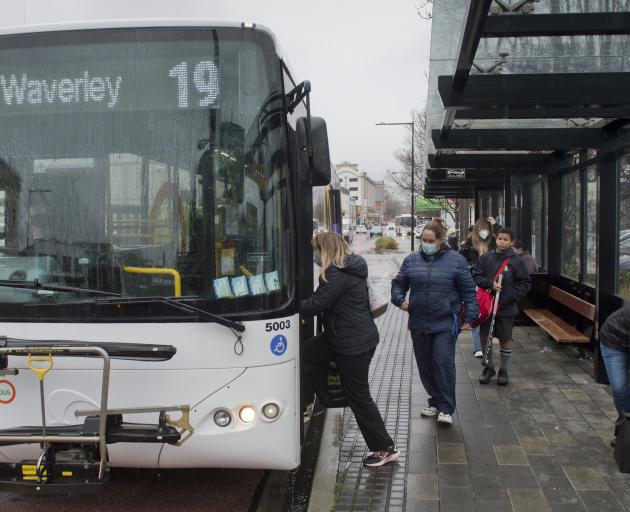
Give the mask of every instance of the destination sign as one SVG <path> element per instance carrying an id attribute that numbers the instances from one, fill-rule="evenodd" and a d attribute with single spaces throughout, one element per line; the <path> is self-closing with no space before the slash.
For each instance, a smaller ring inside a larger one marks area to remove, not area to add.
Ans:
<path id="1" fill-rule="evenodd" d="M 219 95 L 219 69 L 212 60 L 170 62 L 164 59 L 158 59 L 140 67 L 132 66 L 88 66 L 73 73 L 29 66 L 27 70 L 13 69 L 7 70 L 5 66 L 0 66 L 0 115 L 47 113 L 67 113 L 87 111 L 140 110 L 149 109 L 177 109 L 206 108 L 215 104 Z"/>

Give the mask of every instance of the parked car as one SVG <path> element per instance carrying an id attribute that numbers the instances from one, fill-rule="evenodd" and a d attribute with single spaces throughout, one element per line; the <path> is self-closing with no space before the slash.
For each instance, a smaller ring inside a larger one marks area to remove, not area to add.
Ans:
<path id="1" fill-rule="evenodd" d="M 381 236 L 383 232 L 383 230 L 381 226 L 375 224 L 370 231 L 370 236 Z"/>
<path id="2" fill-rule="evenodd" d="M 367 233 L 367 229 L 365 226 L 365 225 L 360 224 L 356 226 L 356 233 L 359 234 L 365 234 Z"/>

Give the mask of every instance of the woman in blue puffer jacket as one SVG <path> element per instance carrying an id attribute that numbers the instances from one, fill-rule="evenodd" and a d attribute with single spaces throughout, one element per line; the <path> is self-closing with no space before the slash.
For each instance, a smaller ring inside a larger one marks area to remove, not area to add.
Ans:
<path id="1" fill-rule="evenodd" d="M 472 321 L 479 316 L 475 285 L 465 258 L 446 244 L 444 227 L 439 222 L 430 222 L 422 230 L 420 250 L 411 254 L 405 259 L 397 276 L 392 281 L 391 302 L 409 313 L 409 327 L 413 341 L 415 355 L 422 383 L 429 396 L 428 405 L 420 412 L 423 417 L 438 416 L 438 422 L 448 425 L 452 424 L 452 415 L 455 409 L 455 346 L 460 330 L 469 328 Z M 462 302 L 464 306 L 463 325 L 461 323 Z M 409 301 L 405 297 L 410 290 Z"/>

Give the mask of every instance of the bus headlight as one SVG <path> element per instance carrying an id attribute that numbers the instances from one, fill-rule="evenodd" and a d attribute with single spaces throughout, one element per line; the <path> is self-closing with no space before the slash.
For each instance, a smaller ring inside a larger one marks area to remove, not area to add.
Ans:
<path id="1" fill-rule="evenodd" d="M 218 410 L 214 415 L 214 421 L 217 426 L 222 427 L 226 427 L 230 424 L 232 419 L 230 413 L 224 410 Z"/>
<path id="2" fill-rule="evenodd" d="M 278 405 L 274 403 L 268 403 L 263 406 L 262 411 L 263 415 L 268 419 L 274 419 L 278 416 L 280 411 Z"/>
<path id="3" fill-rule="evenodd" d="M 239 416 L 242 422 L 247 423 L 252 423 L 256 417 L 256 413 L 254 408 L 248 405 L 242 407 L 239 411 Z"/>

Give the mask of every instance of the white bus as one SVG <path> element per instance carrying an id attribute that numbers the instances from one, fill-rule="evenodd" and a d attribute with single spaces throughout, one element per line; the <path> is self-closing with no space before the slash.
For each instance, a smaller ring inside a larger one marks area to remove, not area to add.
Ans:
<path id="1" fill-rule="evenodd" d="M 412 227 L 412 218 L 411 214 L 402 214 L 395 217 L 396 235 L 405 237 L 411 235 Z M 414 223 L 414 228 L 418 225 L 418 221 L 417 216 Z"/>
<path id="2" fill-rule="evenodd" d="M 330 167 L 325 122 L 310 115 L 309 82 L 295 84 L 269 29 L 254 24 L 145 20 L 28 26 L 0 31 L 0 388 L 0 486 L 46 492 L 68 492 L 101 487 L 111 467 L 173 468 L 216 467 L 291 469 L 300 464 L 301 433 L 299 339 L 313 333 L 312 319 L 300 326 L 298 304 L 312 292 L 312 187 L 329 183 Z"/>

